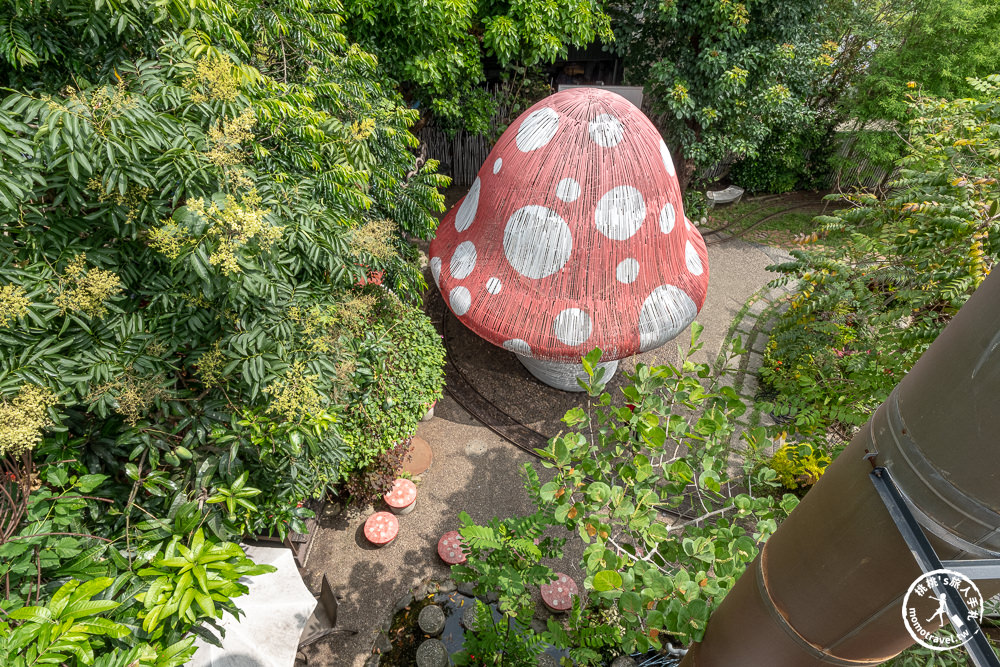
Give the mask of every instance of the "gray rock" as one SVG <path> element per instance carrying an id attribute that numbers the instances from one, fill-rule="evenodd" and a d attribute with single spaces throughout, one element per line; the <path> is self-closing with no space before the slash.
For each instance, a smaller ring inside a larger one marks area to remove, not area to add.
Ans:
<path id="1" fill-rule="evenodd" d="M 447 667 L 449 661 L 447 650 L 443 642 L 437 639 L 426 639 L 418 648 L 416 654 L 416 663 L 417 667 Z"/>
<path id="2" fill-rule="evenodd" d="M 537 661 L 537 667 L 559 667 L 559 663 L 557 659 L 548 654 L 544 653 L 539 655 Z"/>
<path id="3" fill-rule="evenodd" d="M 400 612 L 412 603 L 414 599 L 413 595 L 407 594 L 398 600 L 393 609 L 393 615 L 397 614 Z"/>
<path id="4" fill-rule="evenodd" d="M 461 620 L 461 624 L 467 629 L 471 631 L 475 631 L 476 621 L 476 604 L 473 602 L 465 607 Z"/>
<path id="5" fill-rule="evenodd" d="M 498 602 L 498 594 L 495 592 L 488 592 L 485 597 L 485 602 L 488 604 L 493 604 Z"/>
<path id="6" fill-rule="evenodd" d="M 392 647 L 391 643 L 387 637 L 380 633 L 375 638 L 374 647 L 382 653 L 387 653 L 391 651 Z"/>
<path id="7" fill-rule="evenodd" d="M 457 587 L 455 583 L 452 579 L 449 578 L 444 581 L 440 583 L 438 589 L 440 593 L 448 594 L 455 591 Z"/>
<path id="8" fill-rule="evenodd" d="M 458 584 L 457 588 L 458 592 L 469 597 L 474 595 L 475 584 L 472 582 L 463 582 Z"/>
<path id="9" fill-rule="evenodd" d="M 364 662 L 364 667 L 379 667 L 381 659 L 380 654 L 373 654 Z"/>
<path id="10" fill-rule="evenodd" d="M 636 663 L 631 657 L 627 656 L 619 656 L 614 659 L 611 664 L 611 667 L 636 667 Z"/>
<path id="11" fill-rule="evenodd" d="M 428 605 L 421 610 L 418 616 L 418 625 L 423 632 L 433 637 L 439 635 L 443 630 L 445 626 L 445 615 L 441 607 L 434 605 Z"/>

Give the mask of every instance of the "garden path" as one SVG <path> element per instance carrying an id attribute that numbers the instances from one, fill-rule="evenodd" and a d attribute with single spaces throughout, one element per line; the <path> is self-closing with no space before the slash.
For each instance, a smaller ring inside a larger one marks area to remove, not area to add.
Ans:
<path id="1" fill-rule="evenodd" d="M 457 512 L 465 510 L 478 522 L 532 510 L 521 481 L 521 467 L 535 459 L 474 418 L 448 393 L 438 404 L 433 419 L 420 425 L 418 434 L 429 442 L 434 452 L 434 464 L 417 480 L 419 493 L 415 511 L 400 518 L 401 530 L 395 541 L 383 549 L 373 550 L 364 540 L 361 529 L 367 513 L 347 511 L 322 518 L 304 573 L 309 588 L 317 591 L 324 572 L 342 598 L 339 625 L 359 632 L 353 636 L 339 634 L 309 649 L 310 664 L 328 667 L 360 667 L 376 663 L 371 657 L 384 643 L 383 624 L 389 619 L 397 602 L 413 591 L 426 589 L 427 582 L 445 579 L 449 573 L 436 554 L 437 540 L 446 531 L 458 528 Z M 770 302 L 780 293 L 765 286 L 775 276 L 764 269 L 767 265 L 787 260 L 785 251 L 736 239 L 709 247 L 710 282 L 708 298 L 697 320 L 704 325 L 702 359 L 713 363 L 734 335 L 742 336 L 752 349 L 736 361 L 739 369 L 732 381 L 739 394 L 752 398 L 756 386 L 754 373 L 759 366 L 766 337 L 764 326 Z M 577 539 L 567 542 L 564 562 L 551 565 L 582 582 L 582 574 L 575 566 L 583 547 Z M 677 357 L 676 347 L 668 344 L 661 351 L 644 354 L 638 359 L 647 363 L 669 361 Z M 555 423 L 561 413 L 539 416 L 542 423 Z M 508 381 L 510 395 L 518 396 L 517 378 Z M 534 412 L 544 413 L 549 404 L 532 402 Z M 686 332 L 677 340 L 688 341 Z M 525 374 L 524 382 L 536 382 Z"/>

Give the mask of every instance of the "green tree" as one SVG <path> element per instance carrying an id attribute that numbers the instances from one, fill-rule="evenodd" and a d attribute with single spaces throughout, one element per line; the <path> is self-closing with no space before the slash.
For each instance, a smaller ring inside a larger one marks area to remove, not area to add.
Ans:
<path id="1" fill-rule="evenodd" d="M 969 81 L 977 97 L 948 100 L 923 97 L 912 102 L 906 155 L 900 163 L 901 173 L 890 196 L 883 200 L 866 193 L 843 196 L 851 206 L 834 216 L 818 218 L 830 229 L 845 229 L 854 232 L 846 244 L 820 252 L 793 251 L 794 261 L 774 267 L 795 283 L 795 293 L 774 329 L 760 376 L 771 393 L 765 408 L 793 417 L 799 431 L 833 432 L 844 438 L 878 406 L 990 272 L 1000 256 L 1000 189 L 996 175 L 1000 164 L 1000 77 Z"/>
<path id="2" fill-rule="evenodd" d="M 733 155 L 754 157 L 771 138 L 809 125 L 816 114 L 808 103 L 820 77 L 831 66 L 833 45 L 824 45 L 814 17 L 821 4 L 818 0 L 791 3 L 778 0 L 739 2 L 735 0 L 672 0 L 668 2 L 638 0 L 617 3 L 613 16 L 617 48 L 625 60 L 627 80 L 644 87 L 675 162 L 683 190 L 697 171 Z"/>
<path id="3" fill-rule="evenodd" d="M 813 101 L 827 132 L 836 127 L 850 127 L 857 140 L 853 159 L 834 159 L 834 166 L 842 171 L 858 165 L 890 172 L 906 150 L 904 138 L 906 124 L 912 117 L 907 97 L 915 92 L 926 96 L 961 97 L 974 95 L 968 77 L 983 77 L 1000 70 L 1000 51 L 995 47 L 994 36 L 1000 27 L 1000 3 L 995 1 L 947 0 L 936 2 L 925 0 L 882 0 L 866 3 L 829 0 L 822 16 L 824 34 L 838 44 L 831 73 L 824 82 Z"/>
<path id="4" fill-rule="evenodd" d="M 497 0 L 347 0 L 344 4 L 348 19 L 344 28 L 346 34 L 377 55 L 406 97 L 434 116 L 446 127 L 463 128 L 473 133 L 486 134 L 490 131 L 490 120 L 496 109 L 483 87 L 485 59 L 492 57 L 509 76 L 523 79 L 533 67 L 566 55 L 569 46 L 583 46 L 599 39 L 610 44 L 612 36 L 602 0 L 573 0 L 569 2 L 553 2 L 549 0 L 520 0 L 513 2 Z"/>
<path id="5" fill-rule="evenodd" d="M 563 419 L 570 431 L 554 438 L 539 453 L 551 479 L 544 484 L 531 464 L 525 466 L 526 487 L 537 509 L 532 514 L 475 525 L 463 512 L 461 533 L 470 551 L 465 565 L 452 567 L 457 580 L 476 582 L 478 592 L 497 591 L 506 623 L 476 629 L 487 634 L 476 646 L 477 652 L 489 647 L 499 659 L 483 664 L 502 664 L 498 656 L 536 649 L 538 640 L 528 628 L 533 615 L 532 588 L 556 579 L 545 560 L 561 560 L 566 539 L 578 537 L 586 544 L 580 565 L 585 574 L 581 595 L 564 623 L 550 617 L 542 639 L 558 647 L 569 648 L 575 664 L 598 664 L 610 655 L 663 647 L 669 636 L 686 643 L 701 640 L 710 612 L 718 605 L 784 515 L 798 500 L 787 494 L 779 503 L 770 493 L 776 474 L 765 466 L 752 471 L 753 463 L 739 474 L 746 490 L 738 489 L 729 464 L 735 420 L 746 408 L 731 387 L 720 386 L 707 365 L 693 362 L 700 327 L 694 325 L 691 348 L 677 366 L 638 366 L 623 391 L 627 405 L 617 407 L 604 389 L 603 370 L 594 368 L 601 351 L 596 349 L 582 361 L 589 375 L 589 409 L 572 409 Z M 756 432 L 747 444 L 765 446 L 762 432 Z M 668 510 L 680 511 L 682 518 L 664 516 Z"/>
<path id="6" fill-rule="evenodd" d="M 237 580 L 245 564 L 228 543 L 243 534 L 304 531 L 305 500 L 326 494 L 344 477 L 413 432 L 425 406 L 441 393 L 443 348 L 418 303 L 425 284 L 408 237 L 429 238 L 443 208 L 435 162 L 419 163 L 409 128 L 417 117 L 384 82 L 374 57 L 346 40 L 336 0 L 261 3 L 231 0 L 97 2 L 3 2 L 4 37 L 0 39 L 0 69 L 11 86 L 0 104 L 0 550 L 4 613 L 25 605 L 42 606 L 59 580 L 110 576 L 116 584 L 100 594 L 116 602 L 114 622 L 128 624 L 135 637 L 95 636 L 91 647 L 108 657 L 141 641 L 161 651 L 227 607 L 241 589 L 201 580 L 209 560 Z M 26 619 L 13 618 L 10 636 L 20 651 Z"/>

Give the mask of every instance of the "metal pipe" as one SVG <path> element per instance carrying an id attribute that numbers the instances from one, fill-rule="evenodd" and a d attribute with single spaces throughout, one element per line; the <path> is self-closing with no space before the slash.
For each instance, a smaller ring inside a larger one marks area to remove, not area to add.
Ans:
<path id="1" fill-rule="evenodd" d="M 680 667 L 807 667 L 813 665 L 879 665 L 914 643 L 902 622 L 902 597 L 921 571 L 868 477 L 872 467 L 864 454 L 878 451 L 878 463 L 888 469 L 941 560 L 1000 557 L 1000 335 L 1000 273 L 995 271 L 981 286 L 771 538 L 710 619 L 703 642 L 693 645 Z M 1000 582 L 994 580 L 979 584 L 984 597 L 1000 593 Z"/>

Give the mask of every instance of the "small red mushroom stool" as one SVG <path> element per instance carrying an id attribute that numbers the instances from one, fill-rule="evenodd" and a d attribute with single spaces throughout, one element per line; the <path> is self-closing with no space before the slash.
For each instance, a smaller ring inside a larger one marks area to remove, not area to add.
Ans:
<path id="1" fill-rule="evenodd" d="M 444 562 L 450 565 L 460 564 L 466 562 L 466 556 L 464 552 L 465 545 L 458 531 L 452 530 L 443 534 L 438 543 L 437 550 L 440 557 Z"/>
<path id="2" fill-rule="evenodd" d="M 403 478 L 398 478 L 394 481 L 392 489 L 383 496 L 384 500 L 394 514 L 403 515 L 410 513 L 414 508 L 417 495 L 417 490 L 415 484 L 410 480 Z"/>
<path id="3" fill-rule="evenodd" d="M 542 600 L 548 609 L 554 612 L 561 612 L 570 610 L 572 607 L 572 598 L 580 593 L 577 585 L 574 580 L 567 575 L 563 573 L 556 572 L 557 579 L 550 583 L 541 585 L 540 588 Z"/>
<path id="4" fill-rule="evenodd" d="M 389 512 L 381 511 L 370 516 L 366 521 L 364 525 L 364 533 L 367 540 L 376 547 L 382 547 L 391 542 L 397 535 L 399 531 L 399 523 L 397 518 Z"/>

